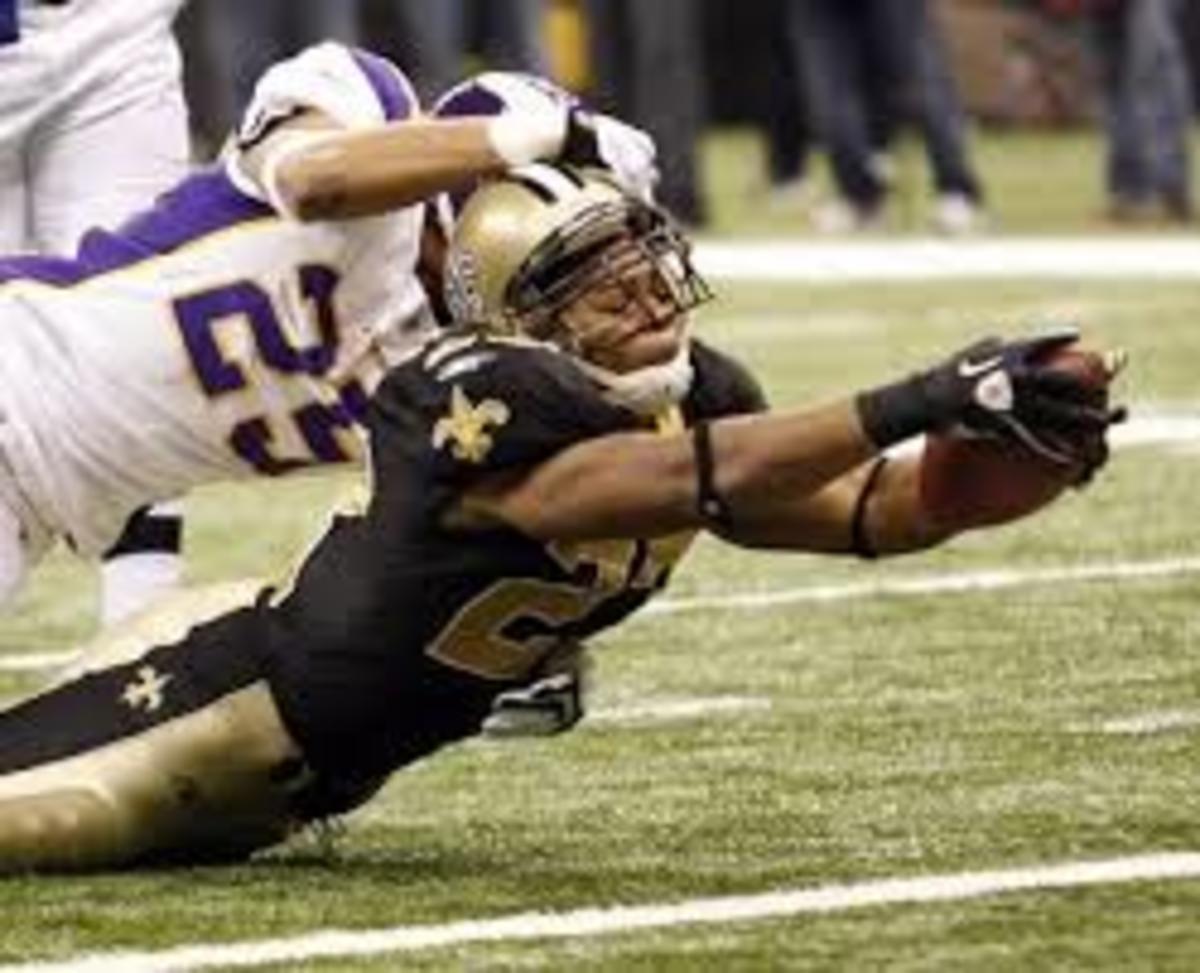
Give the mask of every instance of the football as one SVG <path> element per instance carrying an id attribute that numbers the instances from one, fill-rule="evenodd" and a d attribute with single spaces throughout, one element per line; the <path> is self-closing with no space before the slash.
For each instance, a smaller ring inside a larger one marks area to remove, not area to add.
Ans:
<path id="1" fill-rule="evenodd" d="M 919 488 L 923 507 L 934 522 L 960 529 L 1004 523 L 1040 509 L 1080 480 L 1084 472 L 1082 463 L 1063 466 L 1038 455 L 1017 442 L 973 435 L 954 430 L 927 436 L 920 468 Z M 1046 363 L 1080 378 L 1095 394 L 1094 405 L 1107 406 L 1109 383 L 1116 370 L 1114 361 L 1107 355 L 1083 348 L 1077 343 L 1051 353 Z"/>

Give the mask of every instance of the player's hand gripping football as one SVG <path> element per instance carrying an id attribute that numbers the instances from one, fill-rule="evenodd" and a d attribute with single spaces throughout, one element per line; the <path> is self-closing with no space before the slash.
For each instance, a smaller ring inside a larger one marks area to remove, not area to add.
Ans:
<path id="1" fill-rule="evenodd" d="M 1106 434 L 1110 425 L 1124 417 L 1124 410 L 1110 406 L 1109 387 L 1124 362 L 1123 353 L 1094 351 L 1073 343 L 1037 340 L 1018 344 L 1028 361 L 1019 362 L 1012 405 L 999 411 L 979 405 L 975 388 L 963 421 L 927 434 L 919 468 L 920 503 L 928 522 L 950 532 L 1006 523 L 1035 512 L 1055 500 L 1066 488 L 1085 485 L 1108 458 Z M 955 357 L 960 361 L 979 362 L 979 345 Z M 1034 390 L 1024 402 L 1019 394 L 1028 387 Z"/>
<path id="2" fill-rule="evenodd" d="M 1108 385 L 1124 362 L 1121 353 L 1102 354 L 1077 350 L 1078 331 L 1064 329 L 1012 342 L 990 337 L 974 344 L 918 377 L 932 412 L 945 418 L 940 428 L 958 427 L 961 432 L 1015 442 L 1043 461 L 1077 471 L 1077 482 L 1086 482 L 1107 459 L 1106 432 L 1110 426 L 1125 419 L 1126 409 L 1109 404 Z"/>

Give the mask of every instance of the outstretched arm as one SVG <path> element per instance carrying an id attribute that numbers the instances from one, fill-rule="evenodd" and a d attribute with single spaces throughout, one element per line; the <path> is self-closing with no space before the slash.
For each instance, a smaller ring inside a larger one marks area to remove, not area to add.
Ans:
<path id="1" fill-rule="evenodd" d="M 1028 347 L 1041 354 L 1037 341 L 990 346 L 986 358 L 974 347 L 927 371 L 897 383 L 815 409 L 721 419 L 708 424 L 707 435 L 693 431 L 666 437 L 644 433 L 616 434 L 580 444 L 534 468 L 484 483 L 465 496 L 457 513 L 463 526 L 509 524 L 539 539 L 573 539 L 661 535 L 704 526 L 733 542 L 749 546 L 826 552 L 893 553 L 925 548 L 967 528 L 1014 519 L 1031 510 L 996 505 L 985 490 L 951 516 L 927 510 L 920 491 L 923 454 L 892 459 L 881 465 L 875 458 L 890 445 L 920 433 L 958 424 L 996 436 L 1008 435 L 1033 457 L 1048 430 L 1077 437 L 1101 437 L 1115 415 L 1105 407 L 1082 406 L 1078 384 L 1026 359 Z"/>
<path id="2" fill-rule="evenodd" d="M 535 537 L 564 539 L 663 535 L 709 523 L 699 501 L 696 439 L 692 431 L 670 435 L 637 432 L 611 435 L 579 444 L 525 473 L 492 480 L 467 494 L 462 510 L 477 521 L 508 523 Z M 865 437 L 851 403 L 843 402 L 802 412 L 724 419 L 710 424 L 713 488 L 733 510 L 742 511 L 774 490 L 806 496 L 869 458 L 876 450 Z"/>
<path id="3" fill-rule="evenodd" d="M 931 546 L 954 532 L 950 525 L 933 523 L 923 512 L 918 489 L 919 460 L 914 456 L 889 461 L 864 494 L 877 451 L 863 431 L 852 402 L 847 401 L 803 412 L 725 419 L 710 425 L 714 489 L 731 512 L 727 522 L 716 521 L 702 509 L 694 435 L 618 434 L 579 444 L 524 475 L 493 480 L 468 494 L 461 511 L 476 525 L 507 523 L 537 538 L 567 540 L 630 536 L 657 536 L 695 528 L 710 528 L 725 539 L 742 546 L 824 552 L 848 552 L 854 549 L 853 519 L 861 496 L 862 540 L 878 553 L 895 553 Z"/>

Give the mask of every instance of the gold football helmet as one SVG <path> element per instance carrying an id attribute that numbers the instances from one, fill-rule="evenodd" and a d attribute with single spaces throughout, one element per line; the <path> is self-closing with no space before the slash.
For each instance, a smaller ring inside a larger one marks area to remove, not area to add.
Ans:
<path id="1" fill-rule="evenodd" d="M 481 186 L 468 199 L 457 220 L 447 256 L 445 291 L 448 305 L 455 320 L 496 333 L 517 334 L 550 341 L 572 350 L 570 336 L 557 319 L 559 311 L 588 289 L 648 265 L 657 276 L 662 292 L 670 294 L 674 313 L 682 314 L 711 297 L 711 292 L 690 261 L 690 246 L 663 211 L 622 191 L 605 172 L 534 163 Z"/>

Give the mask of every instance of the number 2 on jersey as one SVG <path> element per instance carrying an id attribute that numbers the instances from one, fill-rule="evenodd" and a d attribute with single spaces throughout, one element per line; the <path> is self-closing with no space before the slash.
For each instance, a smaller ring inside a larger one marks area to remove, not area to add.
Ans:
<path id="1" fill-rule="evenodd" d="M 493 583 L 460 609 L 426 650 L 429 655 L 446 664 L 487 679 L 512 680 L 526 679 L 545 655 L 558 647 L 573 627 L 585 625 L 590 615 L 620 596 L 638 593 L 649 594 L 663 584 L 667 573 L 689 546 L 695 534 L 689 532 L 653 540 L 619 540 L 548 544 L 546 551 L 569 576 L 557 582 L 535 577 L 504 578 Z"/>
<path id="2" fill-rule="evenodd" d="M 259 283 L 244 279 L 176 299 L 172 306 L 192 365 L 205 393 L 213 398 L 248 389 L 253 385 L 244 363 L 227 353 L 220 339 L 218 324 L 236 319 L 248 324 L 256 355 L 268 371 L 280 376 L 323 376 L 332 365 L 338 344 L 339 332 L 333 297 L 339 278 L 335 271 L 322 265 L 304 265 L 297 270 L 300 293 L 315 316 L 318 339 L 308 346 L 296 346 L 289 338 L 269 293 Z M 267 415 L 249 415 L 236 423 L 229 436 L 230 447 L 259 473 L 274 476 L 304 466 L 342 462 L 352 459 L 338 442 L 336 431 L 350 428 L 361 418 L 367 396 L 355 381 L 340 391 L 340 400 L 333 404 L 312 400 L 291 411 L 290 419 L 308 452 L 303 456 L 279 456 L 274 449 L 271 423 Z"/>

